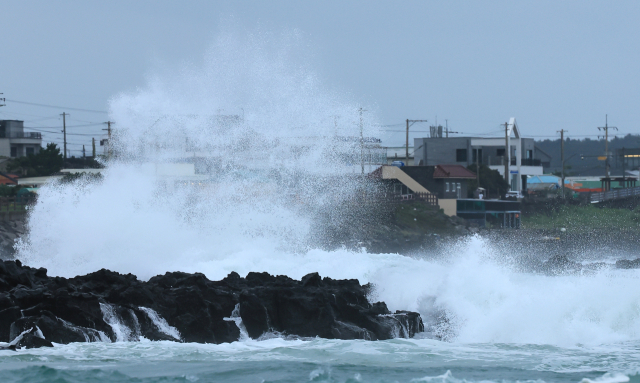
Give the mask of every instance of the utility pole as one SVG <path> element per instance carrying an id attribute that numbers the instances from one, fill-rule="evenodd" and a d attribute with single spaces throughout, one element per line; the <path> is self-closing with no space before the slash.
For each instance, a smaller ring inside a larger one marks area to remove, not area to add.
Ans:
<path id="1" fill-rule="evenodd" d="M 625 156 L 625 149 L 623 146 L 622 151 L 622 159 L 623 177 L 623 187 L 626 188 L 627 186 L 626 175 Z"/>
<path id="2" fill-rule="evenodd" d="M 427 122 L 427 120 L 411 120 L 407 119 L 406 122 L 406 164 L 408 167 L 409 163 L 409 130 L 410 126 L 417 122 Z M 415 150 L 414 152 L 414 157 L 415 155 Z M 426 160 L 425 163 L 426 165 Z"/>
<path id="3" fill-rule="evenodd" d="M 112 146 L 111 139 L 112 135 L 111 124 L 115 124 L 115 122 L 109 121 L 105 122 L 106 125 L 107 123 L 108 128 L 102 130 L 107 130 L 108 134 L 108 138 L 107 157 L 110 158 L 111 156 L 111 150 Z"/>
<path id="4" fill-rule="evenodd" d="M 363 110 L 360 106 L 359 110 L 360 122 L 360 136 L 361 140 L 360 144 L 361 158 L 361 174 L 364 175 L 364 147 L 363 126 Z"/>
<path id="5" fill-rule="evenodd" d="M 66 131 L 66 116 L 70 115 L 64 112 L 61 114 L 63 117 L 63 134 L 64 148 L 63 146 L 64 153 L 63 157 L 65 161 L 67 158 L 67 150 Z"/>
<path id="6" fill-rule="evenodd" d="M 86 168 L 86 157 L 85 146 L 83 143 L 83 150 L 82 148 L 83 158 L 83 168 Z"/>
<path id="7" fill-rule="evenodd" d="M 565 196 L 564 186 L 565 184 L 565 170 L 564 149 L 564 132 L 566 132 L 566 130 L 562 129 L 559 131 L 561 135 L 561 162 L 562 166 L 561 173 L 562 186 L 561 184 L 562 190 L 562 197 L 564 200 Z"/>
<path id="8" fill-rule="evenodd" d="M 479 162 L 480 161 L 479 154 L 479 148 L 476 148 L 476 164 L 477 182 L 477 188 L 480 188 L 480 179 Z"/>
<path id="9" fill-rule="evenodd" d="M 96 152 L 95 137 L 92 137 L 92 155 L 95 161 L 96 156 Z"/>
<path id="10" fill-rule="evenodd" d="M 504 155 L 505 163 L 505 179 L 509 185 L 509 190 L 510 188 L 510 171 L 509 173 L 510 165 L 510 151 L 509 144 L 508 123 L 506 122 L 504 123 L 505 129 L 505 157 Z"/>
<path id="11" fill-rule="evenodd" d="M 605 178 L 607 179 L 606 184 L 607 191 L 609 190 L 609 186 L 610 186 L 609 180 L 608 180 L 610 176 L 609 171 L 609 164 L 608 141 L 608 131 L 609 129 L 613 129 L 618 130 L 617 127 L 609 127 L 608 124 L 608 115 L 605 115 L 605 127 L 598 127 L 599 130 L 604 130 L 605 134 Z"/>

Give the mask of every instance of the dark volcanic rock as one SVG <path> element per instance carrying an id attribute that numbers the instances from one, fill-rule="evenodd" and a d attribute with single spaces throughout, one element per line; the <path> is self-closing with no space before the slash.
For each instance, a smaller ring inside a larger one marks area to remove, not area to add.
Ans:
<path id="1" fill-rule="evenodd" d="M 94 341 L 135 341 L 140 339 L 219 343 L 238 340 L 245 328 L 248 336 L 255 339 L 271 333 L 305 337 L 317 337 L 343 339 L 388 339 L 396 337 L 409 337 L 424 330 L 419 314 L 411 312 L 390 312 L 382 301 L 371 305 L 366 298 L 371 286 L 361 286 L 357 280 L 334 280 L 320 277 L 317 273 L 308 274 L 299 281 L 283 276 L 273 276 L 266 273 L 250 273 L 244 278 L 233 272 L 221 281 L 210 281 L 201 273 L 192 274 L 173 272 L 151 278 L 148 282 L 139 281 L 133 274 L 124 275 L 103 269 L 90 274 L 73 278 L 47 277 L 45 269 L 35 269 L 24 266 L 18 261 L 0 261 L 0 342 L 8 342 L 15 347 L 39 347 L 59 343 Z"/>

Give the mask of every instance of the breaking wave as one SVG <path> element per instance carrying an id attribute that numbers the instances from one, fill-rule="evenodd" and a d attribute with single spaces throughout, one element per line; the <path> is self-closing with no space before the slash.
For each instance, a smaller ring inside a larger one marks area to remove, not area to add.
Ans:
<path id="1" fill-rule="evenodd" d="M 372 299 L 385 301 L 391 310 L 419 310 L 434 337 L 455 342 L 482 342 L 576 344 L 637 340 L 640 336 L 640 295 L 638 271 L 605 270 L 588 275 L 547 276 L 513 270 L 505 260 L 518 255 L 496 255 L 488 242 L 478 236 L 452 245 L 440 259 L 339 249 L 329 251 L 316 246 L 318 233 L 311 229 L 316 215 L 330 209 L 338 209 L 363 187 L 362 173 L 375 169 L 371 145 L 365 147 L 364 138 L 377 135 L 375 118 L 343 94 L 326 89 L 298 52 L 304 48 L 304 40 L 298 32 L 276 35 L 259 31 L 251 34 L 222 33 L 207 53 L 201 66 L 185 66 L 179 73 L 150 76 L 149 84 L 135 92 L 116 95 L 111 101 L 110 113 L 117 126 L 103 179 L 98 182 L 86 180 L 44 186 L 29 216 L 28 235 L 18 247 L 18 257 L 31 266 L 46 267 L 50 274 L 71 277 L 105 268 L 146 279 L 170 271 L 202 272 L 212 279 L 221 279 L 233 270 L 242 275 L 255 270 L 299 278 L 312 271 L 334 278 L 353 278 L 376 285 Z M 139 336 L 122 330 L 121 318 L 108 307 L 102 307 L 109 323 L 122 341 Z"/>

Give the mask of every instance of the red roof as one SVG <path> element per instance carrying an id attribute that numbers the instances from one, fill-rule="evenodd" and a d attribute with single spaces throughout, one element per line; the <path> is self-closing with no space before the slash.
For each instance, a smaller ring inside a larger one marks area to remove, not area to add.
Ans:
<path id="1" fill-rule="evenodd" d="M 436 165 L 435 170 L 434 168 L 433 178 L 465 178 L 472 179 L 476 178 L 476 174 L 473 172 L 460 165 Z"/>
<path id="2" fill-rule="evenodd" d="M 0 184 L 4 185 L 11 184 L 15 185 L 18 183 L 15 181 L 19 176 L 15 174 L 5 174 L 8 176 L 12 178 L 9 178 L 3 175 L 0 175 Z"/>

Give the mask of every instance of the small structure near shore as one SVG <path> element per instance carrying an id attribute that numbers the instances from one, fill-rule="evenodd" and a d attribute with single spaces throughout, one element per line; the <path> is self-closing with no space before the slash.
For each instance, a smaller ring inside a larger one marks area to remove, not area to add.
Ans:
<path id="1" fill-rule="evenodd" d="M 494 227 L 509 229 L 519 229 L 521 226 L 521 211 L 520 202 L 516 201 L 490 200 L 468 199 L 457 199 L 457 215 L 466 220 L 475 223 L 481 227 L 486 227 L 488 224 Z"/>

